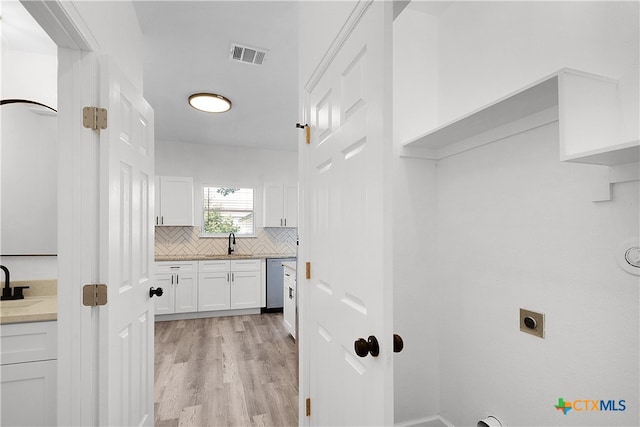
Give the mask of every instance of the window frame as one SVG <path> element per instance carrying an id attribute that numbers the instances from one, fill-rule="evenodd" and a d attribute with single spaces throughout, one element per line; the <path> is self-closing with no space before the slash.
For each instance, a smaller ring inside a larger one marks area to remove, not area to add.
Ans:
<path id="1" fill-rule="evenodd" d="M 205 227 L 205 211 L 206 213 L 205 204 L 206 206 L 205 192 L 207 188 L 236 188 L 242 190 L 252 190 L 252 209 L 251 214 L 253 217 L 252 226 L 252 230 L 250 233 L 242 234 L 235 232 L 234 233 L 237 238 L 256 237 L 256 188 L 252 186 L 238 185 L 226 185 L 202 184 L 200 195 L 202 204 L 200 214 L 200 222 L 201 228 L 200 237 L 205 238 L 224 238 L 228 237 L 230 233 L 214 233 L 206 232 Z"/>

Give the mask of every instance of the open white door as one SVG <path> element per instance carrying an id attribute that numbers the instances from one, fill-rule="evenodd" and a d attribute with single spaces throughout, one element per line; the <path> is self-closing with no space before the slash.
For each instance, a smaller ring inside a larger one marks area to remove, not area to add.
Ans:
<path id="1" fill-rule="evenodd" d="M 391 32 L 392 14 L 389 2 L 360 1 L 355 7 L 344 25 L 331 25 L 327 28 L 341 28 L 332 45 L 304 87 L 305 116 L 311 128 L 311 143 L 301 147 L 301 173 L 304 219 L 300 236 L 301 266 L 307 261 L 311 262 L 310 281 L 300 274 L 302 314 L 302 390 L 310 399 L 311 415 L 306 421 L 312 425 L 393 425 L 392 312 L 391 169 L 392 151 L 391 128 Z M 376 337 L 380 348 L 378 356 L 358 356 L 354 348 L 355 341 L 362 337 L 366 342 L 370 336 Z M 305 32 L 305 24 L 300 22 L 300 31 Z"/>
<path id="2" fill-rule="evenodd" d="M 132 86 L 106 57 L 100 61 L 101 106 L 108 110 L 108 127 L 100 132 L 101 185 L 101 243 L 100 266 L 102 282 L 108 284 L 108 303 L 100 310 L 100 365 L 99 384 L 100 406 L 99 423 L 103 425 L 153 426 L 154 306 L 148 291 L 152 285 L 154 244 L 153 230 L 154 134 L 153 111 L 142 96 L 142 89 Z"/>

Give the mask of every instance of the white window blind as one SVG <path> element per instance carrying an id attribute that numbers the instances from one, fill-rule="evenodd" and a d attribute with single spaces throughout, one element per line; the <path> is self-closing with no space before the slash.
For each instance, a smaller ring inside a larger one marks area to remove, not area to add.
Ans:
<path id="1" fill-rule="evenodd" d="M 203 235 L 226 235 L 232 232 L 238 235 L 250 235 L 254 234 L 254 190 L 250 188 L 216 187 L 203 187 Z"/>

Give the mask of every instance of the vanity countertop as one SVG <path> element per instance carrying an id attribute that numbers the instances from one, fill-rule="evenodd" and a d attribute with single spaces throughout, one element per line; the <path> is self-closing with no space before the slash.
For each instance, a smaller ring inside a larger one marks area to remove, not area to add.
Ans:
<path id="1" fill-rule="evenodd" d="M 57 320 L 57 296 L 34 296 L 32 297 L 26 297 L 20 300 L 8 300 L 0 301 L 0 324 L 31 322 L 42 321 L 53 321 Z"/>
<path id="2" fill-rule="evenodd" d="M 57 321 L 57 280 L 36 280 L 34 281 L 12 281 L 10 286 L 29 286 L 29 288 L 24 290 L 25 299 L 16 300 L 6 300 L 0 301 L 0 324 L 21 323 L 29 322 L 52 321 Z"/>

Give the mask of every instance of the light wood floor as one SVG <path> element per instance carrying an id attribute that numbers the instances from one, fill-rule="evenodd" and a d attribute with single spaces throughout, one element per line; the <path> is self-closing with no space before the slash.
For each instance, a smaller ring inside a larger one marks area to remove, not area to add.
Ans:
<path id="1" fill-rule="evenodd" d="M 298 426 L 298 391 L 296 375 L 297 364 L 295 342 L 282 327 L 282 313 L 159 322 L 155 323 L 155 426 Z"/>

